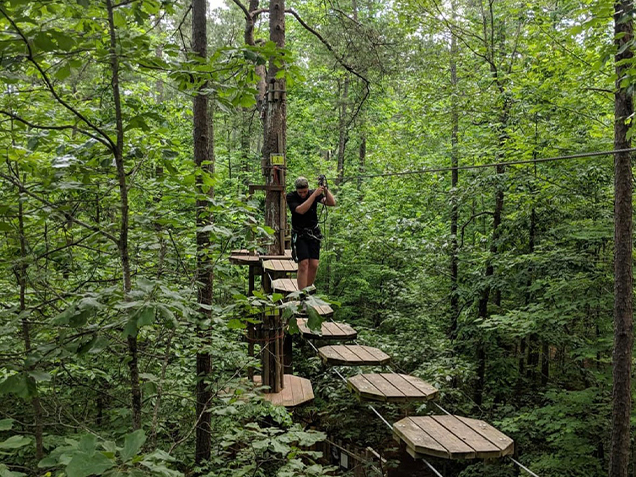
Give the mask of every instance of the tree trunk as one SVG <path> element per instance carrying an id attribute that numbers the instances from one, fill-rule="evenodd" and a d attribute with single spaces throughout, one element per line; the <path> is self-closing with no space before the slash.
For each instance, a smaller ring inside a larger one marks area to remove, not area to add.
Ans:
<path id="1" fill-rule="evenodd" d="M 620 153 L 614 155 L 615 185 L 614 218 L 615 224 L 614 247 L 614 327 L 612 431 L 609 477 L 627 477 L 628 473 L 630 448 L 631 377 L 631 366 L 633 342 L 633 325 L 632 214 L 632 170 L 630 153 Z M 614 149 L 626 149 L 631 147 L 631 142 L 627 135 L 629 128 L 627 122 L 634 112 L 632 93 L 627 91 L 621 84 L 633 56 L 632 47 L 627 45 L 633 41 L 633 5 L 631 0 L 625 0 L 615 3 L 615 42 L 618 52 L 615 57 L 617 78 L 616 83 L 615 102 Z"/>
<path id="2" fill-rule="evenodd" d="M 366 132 L 363 131 L 361 135 L 361 139 L 359 151 L 359 175 L 357 183 L 357 189 L 360 190 L 362 183 L 362 177 L 361 177 L 364 173 L 365 169 L 366 155 L 367 143 Z"/>
<path id="3" fill-rule="evenodd" d="M 208 99 L 203 91 L 208 86 L 205 81 L 199 88 L 199 93 L 193 98 L 193 133 L 195 166 L 197 170 L 196 191 L 197 196 L 195 207 L 196 218 L 197 272 L 199 313 L 201 320 L 211 318 L 211 310 L 213 287 L 212 264 L 209 252 L 210 242 L 209 233 L 201 230 L 211 222 L 208 207 L 207 196 L 212 189 L 206 189 L 202 175 L 214 173 L 210 168 L 209 140 L 210 128 L 208 121 Z M 211 357 L 206 351 L 199 351 L 196 357 L 196 371 L 197 375 L 196 390 L 196 429 L 195 462 L 200 464 L 209 459 L 211 454 L 211 417 L 208 411 L 211 394 L 207 380 L 211 372 Z M 193 52 L 203 58 L 207 58 L 206 0 L 192 0 L 192 20 Z M 199 327 L 197 331 L 203 347 L 207 346 L 207 331 Z"/>
<path id="4" fill-rule="evenodd" d="M 339 139 L 337 165 L 337 174 L 336 185 L 340 185 L 342 182 L 344 174 L 344 165 L 346 145 L 348 139 L 346 119 L 349 88 L 349 74 L 345 78 L 342 93 L 340 97 L 339 120 Z"/>
<path id="5" fill-rule="evenodd" d="M 16 272 L 19 284 L 20 296 L 20 313 L 23 317 L 21 321 L 23 338 L 26 357 L 28 359 L 32 349 L 30 333 L 30 326 L 25 313 L 26 309 L 27 268 L 26 254 L 27 256 L 24 220 L 24 215 L 23 202 L 19 200 L 18 211 L 18 220 L 21 262 Z M 34 434 L 36 445 L 36 458 L 39 460 L 43 458 L 43 435 L 42 412 L 41 402 L 37 393 L 37 383 L 35 383 L 35 395 L 32 397 L 31 402 L 34 414 Z M 34 370 L 33 365 L 27 369 Z"/>
<path id="6" fill-rule="evenodd" d="M 284 186 L 284 170 L 280 170 L 270 165 L 271 154 L 286 154 L 286 78 L 275 78 L 280 68 L 272 59 L 268 69 L 266 114 L 264 124 L 263 160 L 266 186 Z M 280 314 L 273 316 L 266 316 L 264 324 L 264 339 L 262 355 L 262 384 L 269 387 L 269 392 L 278 393 L 283 387 L 283 360 L 281 343 L 283 331 Z M 275 230 L 274 242 L 269 251 L 272 254 L 284 255 L 286 219 L 286 207 L 284 191 L 274 190 L 266 190 L 265 223 Z M 271 0 L 269 16 L 270 22 L 270 40 L 280 48 L 285 47 L 285 0 Z"/>
<path id="7" fill-rule="evenodd" d="M 280 68 L 272 58 L 269 64 L 267 79 L 267 112 L 265 120 L 264 134 L 263 157 L 264 163 L 269 165 L 271 154 L 285 154 L 286 148 L 286 78 L 275 78 Z M 271 254 L 284 255 L 284 238 L 286 222 L 286 211 L 283 192 L 268 190 L 266 194 L 265 211 L 265 224 L 275 230 L 274 242 L 270 249 Z M 270 40 L 280 48 L 285 48 L 285 0 L 270 0 Z M 282 171 L 271 168 L 267 166 L 265 171 L 266 183 L 271 186 L 284 185 L 284 181 L 281 180 Z"/>
<path id="8" fill-rule="evenodd" d="M 450 262 L 451 282 L 450 305 L 451 320 L 449 334 L 449 339 L 454 340 L 457 335 L 457 324 L 459 312 L 458 279 L 458 243 L 457 239 L 458 225 L 458 193 L 457 195 L 459 158 L 458 145 L 459 116 L 457 100 L 457 67 L 456 58 L 458 50 L 457 45 L 457 38 L 451 34 L 450 62 L 451 84 L 451 163 L 452 170 L 451 177 L 451 202 L 450 229 L 451 239 Z M 454 1 L 452 4 L 453 15 L 456 7 Z"/>
<path id="9" fill-rule="evenodd" d="M 129 294 L 132 288 L 130 267 L 128 237 L 129 227 L 129 215 L 128 192 L 123 154 L 124 134 L 121 105 L 119 78 L 119 67 L 112 0 L 106 0 L 107 5 L 110 40 L 110 59 L 112 79 L 111 84 L 115 109 L 116 135 L 116 144 L 113 152 L 116 165 L 120 195 L 120 204 L 121 218 L 120 231 L 118 243 L 120 258 L 122 265 L 124 300 L 128 300 Z M 134 430 L 141 428 L 141 412 L 142 408 L 138 361 L 137 339 L 136 335 L 127 337 L 131 386 L 132 426 Z"/>

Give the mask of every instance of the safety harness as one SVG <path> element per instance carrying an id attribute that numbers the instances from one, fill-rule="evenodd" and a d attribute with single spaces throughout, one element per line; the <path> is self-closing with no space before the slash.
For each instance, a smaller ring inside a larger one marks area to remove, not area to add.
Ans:
<path id="1" fill-rule="evenodd" d="M 298 239 L 305 238 L 319 242 L 323 240 L 323 236 L 321 232 L 320 228 L 317 224 L 316 226 L 298 229 L 292 229 L 291 234 L 291 243 L 292 257 L 295 262 L 298 262 L 296 243 L 297 243 Z"/>

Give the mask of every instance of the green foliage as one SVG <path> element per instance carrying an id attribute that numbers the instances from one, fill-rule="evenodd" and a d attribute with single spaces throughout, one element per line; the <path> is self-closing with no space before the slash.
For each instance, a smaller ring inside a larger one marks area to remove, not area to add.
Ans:
<path id="1" fill-rule="evenodd" d="M 48 472 L 70 476 L 119 475 L 314 476 L 335 474 L 310 447 L 326 434 L 304 429 L 303 422 L 354 445 L 384 450 L 392 446 L 391 434 L 367 407 L 353 399 L 337 374 L 323 368 L 312 349 L 300 340 L 294 315 L 305 306 L 313 330 L 323 322 L 312 307 L 329 303 L 337 307 L 335 319 L 352 324 L 363 344 L 378 346 L 393 357 L 393 369 L 421 377 L 439 388 L 443 407 L 460 414 L 483 417 L 515 439 L 520 461 L 542 476 L 605 476 L 608 457 L 612 338 L 613 177 L 610 160 L 603 157 L 510 166 L 501 174 L 487 164 L 610 149 L 613 123 L 612 4 L 595 2 L 493 2 L 489 13 L 469 2 L 445 4 L 425 1 L 295 2 L 293 7 L 332 49 L 288 16 L 286 48 L 277 50 L 260 20 L 255 27 L 256 47 L 241 44 L 245 18 L 236 5 L 210 12 L 208 59 L 190 55 L 189 1 L 118 2 L 113 14 L 122 98 L 123 154 L 129 204 L 129 252 L 133 290 L 123 296 L 120 241 L 122 208 L 111 143 L 117 136 L 105 2 L 93 0 L 7 1 L 0 4 L 0 117 L 0 434 L 0 477 Z M 247 272 L 227 262 L 231 249 L 263 250 L 275 232 L 264 224 L 262 196 L 246 197 L 249 184 L 261 183 L 262 123 L 255 107 L 260 67 L 274 62 L 288 86 L 287 177 L 328 175 L 339 206 L 320 215 L 324 238 L 317 285 L 321 297 L 300 292 L 284 303 L 281 295 L 247 294 Z M 294 372 L 312 380 L 316 401 L 292 413 L 265 404 L 243 374 L 259 360 L 247 358 L 246 329 L 272 310 L 281 313 L 294 340 Z M 213 458 L 197 470 L 194 461 L 196 353 L 209 353 L 213 371 L 203 379 L 211 392 Z M 215 173 L 195 169 L 192 157 L 191 98 L 204 84 L 213 104 Z M 197 232 L 207 233 L 215 287 L 210 319 L 202 314 L 197 297 Z M 136 338 L 144 429 L 131 433 L 129 338 Z M 500 477 L 515 475 L 515 468 L 506 460 L 496 463 L 452 463 L 452 475 Z M 429 405 L 378 406 L 390 423 L 404 413 L 436 413 Z M 485 347 L 484 394 L 480 406 L 473 401 L 479 372 L 477 348 Z M 456 240 L 459 271 L 452 310 L 449 264 Z M 496 191 L 505 196 L 500 226 L 492 234 Z M 344 181 L 335 185 L 340 140 L 344 141 Z M 458 186 L 451 188 L 451 154 L 457 154 L 461 168 Z M 196 230 L 196 213 L 211 215 L 214 221 Z M 450 234 L 451 206 L 458 209 L 457 234 Z M 478 304 L 486 290 L 490 297 L 484 317 Z M 389 173 L 424 169 L 440 171 L 393 176 Z M 458 85 L 450 84 L 451 59 L 457 68 Z M 630 70 L 620 83 L 631 87 L 635 74 Z M 371 81 L 369 96 L 364 82 L 342 64 Z M 458 113 L 456 145 L 452 138 L 454 112 Z M 450 52 L 451 34 L 457 38 L 457 53 Z M 344 377 L 370 370 L 347 369 Z M 37 413 L 45 429 L 38 438 Z M 44 458 L 35 455 L 41 437 Z M 208 205 L 196 212 L 197 198 Z"/>
<path id="2" fill-rule="evenodd" d="M 105 441 L 99 442 L 96 436 L 86 434 L 79 436 L 79 440 L 66 438 L 65 445 L 56 448 L 46 458 L 39 462 L 38 467 L 43 468 L 49 468 L 62 467 L 66 475 L 70 477 L 87 477 L 92 475 L 117 476 L 126 475 L 175 477 L 182 476 L 182 473 L 168 468 L 176 460 L 167 453 L 158 449 L 148 454 L 141 454 L 140 450 L 146 438 L 144 431 L 139 430 L 125 436 L 123 447 L 118 447 L 114 441 Z"/>

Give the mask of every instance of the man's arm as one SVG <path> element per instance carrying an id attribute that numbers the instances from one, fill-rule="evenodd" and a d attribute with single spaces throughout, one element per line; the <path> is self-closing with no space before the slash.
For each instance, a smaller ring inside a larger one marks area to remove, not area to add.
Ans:
<path id="1" fill-rule="evenodd" d="M 335 206 L 336 202 L 334 196 L 333 196 L 328 188 L 324 187 L 323 192 L 325 196 L 321 202 L 327 206 Z"/>
<path id="2" fill-rule="evenodd" d="M 295 212 L 303 216 L 310 208 L 318 196 L 319 197 L 323 192 L 324 187 L 318 187 L 303 203 L 295 208 Z"/>

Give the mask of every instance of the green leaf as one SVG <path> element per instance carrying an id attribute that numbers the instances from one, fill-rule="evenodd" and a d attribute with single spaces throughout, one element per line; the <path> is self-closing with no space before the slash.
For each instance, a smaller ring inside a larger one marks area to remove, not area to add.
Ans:
<path id="1" fill-rule="evenodd" d="M 85 325 L 88 319 L 91 314 L 91 309 L 86 309 L 80 310 L 76 305 L 72 305 L 64 311 L 53 319 L 53 324 L 67 324 L 75 328 Z"/>
<path id="2" fill-rule="evenodd" d="M 59 80 L 63 80 L 70 76 L 71 72 L 70 64 L 66 64 L 60 68 L 55 72 L 54 77 Z"/>
<path id="3" fill-rule="evenodd" d="M 161 305 L 157 305 L 157 310 L 159 314 L 166 322 L 166 326 L 173 328 L 175 328 L 178 326 L 178 322 L 173 312 L 168 308 L 164 305 L 159 304 Z"/>
<path id="4" fill-rule="evenodd" d="M 129 434 L 125 437 L 124 446 L 120 453 L 121 458 L 123 462 L 126 462 L 138 454 L 139 451 L 144 443 L 146 439 L 145 432 L 141 429 Z"/>
<path id="5" fill-rule="evenodd" d="M 37 391 L 34 380 L 23 373 L 20 373 L 9 377 L 0 383 L 0 395 L 13 393 L 22 398 L 27 399 L 36 395 Z"/>
<path id="6" fill-rule="evenodd" d="M 135 318 L 130 318 L 127 322 L 124 328 L 123 333 L 123 337 L 125 338 L 132 337 L 136 337 L 138 332 L 137 321 Z"/>
<path id="7" fill-rule="evenodd" d="M 115 466 L 115 463 L 100 452 L 86 453 L 88 452 L 80 452 L 75 454 L 66 468 L 66 473 L 68 477 L 87 477 L 91 475 L 100 475 L 105 471 Z"/>
<path id="8" fill-rule="evenodd" d="M 244 329 L 246 328 L 246 324 L 241 321 L 242 320 L 234 319 L 230 319 L 227 325 L 229 329 Z"/>
<path id="9" fill-rule="evenodd" d="M 298 324 L 296 319 L 293 318 L 288 320 L 288 333 L 293 335 L 299 333 L 299 331 Z"/>
<path id="10" fill-rule="evenodd" d="M 55 45 L 48 34 L 44 32 L 40 32 L 35 35 L 33 42 L 37 49 L 45 51 L 52 51 L 56 49 Z"/>
<path id="11" fill-rule="evenodd" d="M 278 441 L 277 439 L 272 439 L 271 442 L 271 449 L 275 452 L 279 453 L 284 456 L 285 456 L 290 452 L 291 448 L 287 445 Z"/>
<path id="12" fill-rule="evenodd" d="M 97 437 L 91 434 L 85 434 L 81 436 L 78 447 L 79 451 L 91 452 L 95 450 L 97 445 Z"/>
<path id="13" fill-rule="evenodd" d="M 7 232 L 12 230 L 13 229 L 9 223 L 5 222 L 0 222 L 0 232 Z"/>
<path id="14" fill-rule="evenodd" d="M 284 295 L 280 293 L 273 293 L 272 296 L 272 301 L 275 302 L 281 301 L 284 297 Z"/>
<path id="15" fill-rule="evenodd" d="M 10 471 L 6 465 L 2 464 L 0 464 L 0 477 L 25 477 L 28 475 L 23 473 Z"/>
<path id="16" fill-rule="evenodd" d="M 4 419 L 0 420 L 0 431 L 6 431 L 12 429 L 13 424 L 14 420 L 9 418 L 8 419 Z"/>
<path id="17" fill-rule="evenodd" d="M 73 37 L 69 35 L 64 32 L 52 31 L 51 35 L 55 40 L 60 50 L 69 51 L 75 46 L 75 41 Z"/>
<path id="18" fill-rule="evenodd" d="M 313 331 L 320 331 L 323 320 L 322 318 L 314 308 L 308 305 L 307 310 L 308 317 L 307 326 Z"/>
<path id="19" fill-rule="evenodd" d="M 245 94 L 240 97 L 239 102 L 239 106 L 246 108 L 248 108 L 256 104 L 256 100 L 254 96 L 249 94 Z"/>
<path id="20" fill-rule="evenodd" d="M 137 327 L 140 328 L 144 326 L 148 326 L 153 324 L 155 320 L 155 308 L 151 306 L 146 306 L 148 307 L 144 307 L 138 315 L 137 322 Z"/>
<path id="21" fill-rule="evenodd" d="M 122 27 L 126 27 L 126 20 L 124 16 L 119 12 L 115 10 L 113 17 L 115 27 L 122 28 Z"/>
<path id="22" fill-rule="evenodd" d="M 149 131 L 150 129 L 143 116 L 139 115 L 141 116 L 136 116 L 130 119 L 125 129 L 128 130 L 136 129 L 140 129 L 143 131 Z"/>
<path id="23" fill-rule="evenodd" d="M 33 371 L 29 371 L 27 374 L 31 377 L 37 382 L 42 381 L 49 381 L 53 378 L 52 377 L 48 372 L 35 370 Z"/>
<path id="24" fill-rule="evenodd" d="M 23 447 L 29 445 L 31 442 L 31 438 L 25 436 L 19 435 L 15 435 L 0 443 L 0 449 L 15 449 Z"/>

